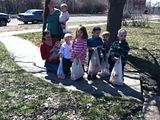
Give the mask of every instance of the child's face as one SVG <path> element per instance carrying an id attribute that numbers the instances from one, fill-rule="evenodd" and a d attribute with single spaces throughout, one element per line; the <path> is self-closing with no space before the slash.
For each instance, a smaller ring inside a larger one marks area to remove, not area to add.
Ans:
<path id="1" fill-rule="evenodd" d="M 94 37 L 99 37 L 99 36 L 101 32 L 102 31 L 93 31 L 92 33 Z"/>
<path id="2" fill-rule="evenodd" d="M 45 40 L 52 40 L 52 38 L 50 34 L 46 34 L 44 37 Z"/>
<path id="3" fill-rule="evenodd" d="M 65 38 L 65 42 L 68 44 L 70 44 L 71 40 L 72 40 L 72 36 L 69 36 Z"/>
<path id="4" fill-rule="evenodd" d="M 83 36 L 83 32 L 79 29 L 77 31 L 77 37 L 82 37 Z"/>
<path id="5" fill-rule="evenodd" d="M 67 11 L 67 9 L 64 5 L 62 8 L 61 6 L 61 11 L 63 12 Z"/>
<path id="6" fill-rule="evenodd" d="M 126 34 L 124 33 L 120 33 L 119 35 L 118 33 L 118 37 L 120 41 L 122 41 L 126 39 Z"/>
<path id="7" fill-rule="evenodd" d="M 103 39 L 107 41 L 109 40 L 109 35 L 103 35 Z"/>

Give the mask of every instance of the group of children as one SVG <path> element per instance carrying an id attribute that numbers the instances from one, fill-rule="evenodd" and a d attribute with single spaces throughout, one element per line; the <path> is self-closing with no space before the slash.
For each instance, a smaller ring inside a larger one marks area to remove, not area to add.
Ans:
<path id="1" fill-rule="evenodd" d="M 81 62 L 84 71 L 84 67 L 86 60 L 86 56 L 87 50 L 88 48 L 88 67 L 92 56 L 95 51 L 97 51 L 100 63 L 105 60 L 109 62 L 109 72 L 111 72 L 116 61 L 121 57 L 122 63 L 122 71 L 124 71 L 124 67 L 126 63 L 129 50 L 129 48 L 128 44 L 126 41 L 127 30 L 121 29 L 118 32 L 117 38 L 119 38 L 112 43 L 109 39 L 110 33 L 106 31 L 102 33 L 102 39 L 100 36 L 101 32 L 101 28 L 98 26 L 93 27 L 92 32 L 92 34 L 89 38 L 87 31 L 85 27 L 81 25 L 77 28 L 75 36 L 75 39 L 66 29 L 66 23 L 69 19 L 68 7 L 67 4 L 63 4 L 60 6 L 61 12 L 61 13 L 59 17 L 59 22 L 63 30 L 64 38 L 65 41 L 61 44 L 60 41 L 56 41 L 52 49 L 50 49 L 50 58 L 53 59 L 57 54 L 60 56 L 60 60 L 62 60 L 63 71 L 65 75 L 66 76 L 70 76 L 71 72 L 70 69 L 75 58 L 78 58 Z M 47 38 L 47 36 L 51 36 L 49 32 L 45 32 L 44 36 L 43 37 L 43 41 L 50 41 L 48 40 L 52 38 Z M 89 75 L 88 73 L 88 79 L 93 79 L 97 76 L 95 75 Z M 45 42 L 49 45 L 50 43 Z"/>
<path id="2" fill-rule="evenodd" d="M 61 61 L 62 59 L 63 69 L 65 76 L 70 76 L 71 73 L 70 68 L 74 59 L 76 58 L 80 59 L 81 63 L 82 63 L 83 69 L 86 61 L 86 56 L 87 50 L 88 48 L 88 66 L 92 55 L 95 50 L 97 50 L 99 57 L 101 63 L 102 58 L 103 59 L 108 59 L 109 65 L 110 63 L 110 69 L 109 67 L 110 72 L 111 72 L 115 63 L 119 58 L 121 55 L 122 63 L 122 70 L 124 70 L 124 67 L 126 63 L 129 50 L 129 47 L 127 41 L 126 43 L 126 39 L 127 31 L 123 29 L 120 29 L 117 36 L 118 40 L 117 40 L 113 43 L 112 44 L 109 40 L 109 35 L 111 34 L 107 31 L 103 32 L 102 35 L 103 38 L 100 37 L 101 32 L 101 28 L 98 26 L 93 27 L 92 32 L 92 34 L 89 38 L 87 32 L 87 31 L 85 27 L 80 25 L 77 29 L 76 32 L 75 39 L 70 33 L 66 33 L 64 36 L 64 40 L 65 40 L 60 46 L 60 41 L 57 41 L 54 47 L 54 50 L 49 51 L 54 58 L 55 52 L 59 52 L 60 57 Z M 94 77 L 93 80 L 94 79 L 96 75 L 92 76 L 88 75 L 88 79 L 92 79 L 92 77 Z M 110 55 L 106 57 L 106 56 L 109 51 Z"/>

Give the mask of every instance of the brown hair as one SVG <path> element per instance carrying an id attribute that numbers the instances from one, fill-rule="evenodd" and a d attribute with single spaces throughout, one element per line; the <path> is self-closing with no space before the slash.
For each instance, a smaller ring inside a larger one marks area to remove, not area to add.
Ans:
<path id="1" fill-rule="evenodd" d="M 45 20 L 49 14 L 49 10 L 48 6 L 52 0 L 45 0 L 44 11 L 44 15 L 43 16 Z"/>
<path id="2" fill-rule="evenodd" d="M 86 28 L 84 26 L 80 25 L 76 31 L 76 39 L 77 37 L 77 31 L 79 30 L 83 32 L 83 34 L 82 38 L 87 40 L 88 38 L 88 34 Z"/>

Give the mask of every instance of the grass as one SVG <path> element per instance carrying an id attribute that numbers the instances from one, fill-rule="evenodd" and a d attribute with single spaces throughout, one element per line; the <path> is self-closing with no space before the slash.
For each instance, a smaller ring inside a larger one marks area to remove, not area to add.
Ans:
<path id="1" fill-rule="evenodd" d="M 136 104 L 141 104 L 142 104 L 135 100 L 130 100 L 114 97 L 94 97 L 88 94 L 79 92 L 67 91 L 63 88 L 56 87 L 56 85 L 46 82 L 38 78 L 34 77 L 29 73 L 26 72 L 16 65 L 13 59 L 9 55 L 3 44 L 0 43 L 0 83 L 0 120 L 25 119 L 54 119 L 59 120 L 66 119 L 87 119 L 98 120 L 114 118 L 140 119 L 140 115 L 141 111 L 139 110 L 134 114 L 129 113 Z"/>

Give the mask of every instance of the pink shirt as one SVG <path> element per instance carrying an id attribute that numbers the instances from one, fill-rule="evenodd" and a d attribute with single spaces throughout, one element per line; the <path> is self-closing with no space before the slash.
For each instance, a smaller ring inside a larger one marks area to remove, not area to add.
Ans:
<path id="1" fill-rule="evenodd" d="M 73 59 L 77 56 L 75 55 L 79 55 L 82 57 L 80 59 L 82 64 L 85 64 L 86 58 L 87 43 L 87 40 L 82 39 L 78 38 L 74 40 L 72 46 L 71 60 L 73 61 Z"/>

